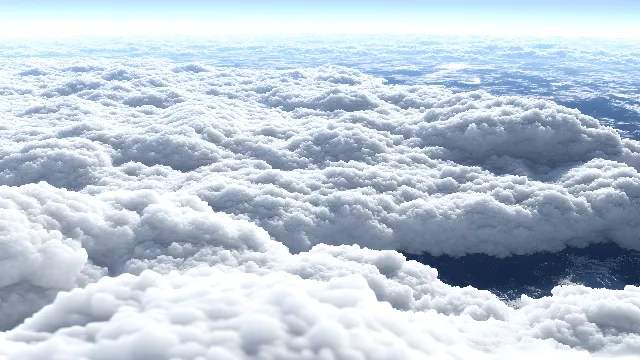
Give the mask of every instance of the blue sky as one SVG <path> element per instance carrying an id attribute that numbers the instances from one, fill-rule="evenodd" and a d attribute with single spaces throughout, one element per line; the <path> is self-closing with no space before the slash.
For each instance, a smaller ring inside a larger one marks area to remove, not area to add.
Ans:
<path id="1" fill-rule="evenodd" d="M 0 0 L 0 30 L 37 33 L 56 33 L 54 29 L 75 26 L 80 33 L 89 31 L 90 23 L 103 24 L 104 31 L 91 31 L 109 33 L 108 24 L 120 24 L 120 30 L 155 32 L 164 32 L 208 29 L 213 32 L 225 29 L 250 33 L 278 29 L 285 31 L 318 32 L 386 32 L 390 31 L 423 32 L 435 31 L 468 33 L 501 32 L 505 34 L 522 32 L 559 35 L 580 33 L 629 36 L 637 30 L 640 16 L 640 0 L 407 0 L 326 0 L 322 1 L 286 0 L 238 0 L 216 1 L 194 0 L 113 0 L 109 1 L 49 0 Z M 211 22 L 216 22 L 220 25 L 214 29 Z"/>
<path id="2" fill-rule="evenodd" d="M 177 14 L 239 14 L 243 13 L 324 15 L 329 14 L 397 14 L 469 12 L 487 14 L 496 12 L 526 15 L 541 14 L 571 15 L 600 14 L 631 16 L 640 14 L 640 2 L 636 0 L 416 0 L 326 0 L 319 1 L 299 0 L 228 0 L 224 1 L 198 0 L 99 0 L 95 1 L 65 0 L 0 0 L 0 9 L 24 15 L 32 14 L 61 13 L 78 15 L 85 14 L 97 15 L 106 13 L 123 15 L 138 14 L 162 14 L 166 15 Z"/>

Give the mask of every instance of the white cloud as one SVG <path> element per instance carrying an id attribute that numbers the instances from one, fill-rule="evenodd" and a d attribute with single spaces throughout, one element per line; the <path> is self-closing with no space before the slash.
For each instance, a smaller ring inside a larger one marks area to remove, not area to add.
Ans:
<path id="1" fill-rule="evenodd" d="M 0 250 L 7 255 L 0 257 L 0 328 L 0 355 L 12 359 L 65 358 L 120 359 L 277 358 L 395 359 L 400 358 L 576 358 L 630 356 L 638 353 L 639 288 L 631 286 L 619 291 L 571 286 L 557 287 L 551 296 L 540 299 L 525 298 L 511 308 L 487 291 L 449 286 L 438 280 L 436 269 L 407 260 L 395 250 L 458 255 L 476 252 L 499 256 L 550 251 L 608 241 L 629 248 L 640 249 L 640 146 L 590 117 L 548 101 L 514 97 L 497 97 L 484 92 L 453 93 L 442 87 L 385 85 L 381 79 L 347 68 L 332 66 L 276 71 L 179 64 L 160 59 L 33 59 L 1 61 L 0 202 Z"/>
<path id="2" fill-rule="evenodd" d="M 214 209 L 253 221 L 295 251 L 306 251 L 315 244 L 358 244 L 373 248 L 451 254 L 478 252 L 496 255 L 522 254 L 611 240 L 625 247 L 639 248 L 634 230 L 638 225 L 639 150 L 636 142 L 622 139 L 613 129 L 599 125 L 597 120 L 548 101 L 514 97 L 497 97 L 481 92 L 455 94 L 438 87 L 385 86 L 379 79 L 340 67 L 286 71 L 263 71 L 205 68 L 199 65 L 146 69 L 145 63 L 131 66 L 115 63 L 102 70 L 81 75 L 84 85 L 113 72 L 138 74 L 135 79 L 115 80 L 70 92 L 50 89 L 68 89 L 79 82 L 60 70 L 46 68 L 51 78 L 26 81 L 39 84 L 26 95 L 13 97 L 13 114 L 23 125 L 5 134 L 3 184 L 14 186 L 42 181 L 65 188 L 94 194 L 117 188 L 134 190 L 150 188 L 162 192 L 184 191 L 199 196 Z M 149 95 L 162 80 L 164 96 Z"/>
<path id="3" fill-rule="evenodd" d="M 163 276 L 153 272 L 102 279 L 98 283 L 60 295 L 54 303 L 6 334 L 1 352 L 12 354 L 16 358 L 47 358 L 52 352 L 62 357 L 113 358 L 244 358 L 257 357 L 300 358 L 362 358 L 377 359 L 434 357 L 439 358 L 465 357 L 503 359 L 519 356 L 532 359 L 547 356 L 554 358 L 589 358 L 587 351 L 597 351 L 598 356 L 630 356 L 637 352 L 638 289 L 633 287 L 620 291 L 597 290 L 574 286 L 555 288 L 553 296 L 536 300 L 525 298 L 519 308 L 509 308 L 488 294 L 471 289 L 450 288 L 433 278 L 434 270 L 414 262 L 397 262 L 392 274 L 381 275 L 369 263 L 360 269 L 372 273 L 365 276 L 351 272 L 359 260 L 378 261 L 378 266 L 385 270 L 382 256 L 367 259 L 366 251 L 355 249 L 334 250 L 331 258 L 341 275 L 325 279 L 319 278 L 327 267 L 321 252 L 310 253 L 303 263 L 317 275 L 312 280 L 274 269 L 262 275 L 221 268 L 198 268 L 183 274 L 173 273 Z M 412 298 L 420 293 L 398 282 L 409 282 L 422 282 L 423 297 L 415 302 L 422 311 L 402 311 L 381 301 L 376 289 L 383 281 Z M 482 321 L 474 320 L 482 310 L 473 301 L 485 306 L 492 304 L 501 317 Z M 460 306 L 451 314 L 443 306 Z"/>

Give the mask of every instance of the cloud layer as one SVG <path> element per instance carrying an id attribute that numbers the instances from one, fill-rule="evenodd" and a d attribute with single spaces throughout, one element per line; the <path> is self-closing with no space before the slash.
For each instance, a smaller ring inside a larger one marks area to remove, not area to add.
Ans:
<path id="1" fill-rule="evenodd" d="M 640 249 L 640 143 L 626 139 L 593 118 L 547 100 L 492 95 L 481 91 L 456 93 L 439 86 L 386 85 L 383 80 L 351 68 L 332 66 L 286 70 L 256 70 L 176 63 L 156 58 L 130 58 L 125 60 L 34 58 L 2 61 L 0 76 L 0 251 L 0 329 L 0 355 L 10 359 L 78 358 L 101 359 L 295 358 L 322 359 L 475 358 L 551 357 L 584 359 L 590 356 L 637 356 L 640 315 L 639 289 L 630 286 L 618 291 L 572 286 L 556 287 L 551 296 L 539 299 L 525 298 L 509 307 L 487 291 L 449 286 L 438 280 L 436 269 L 406 259 L 396 251 L 457 255 L 480 253 L 499 256 L 561 250 L 566 247 L 613 241 L 624 248 Z"/>
<path id="2" fill-rule="evenodd" d="M 483 253 L 499 256 L 547 251 L 611 240 L 627 248 L 640 248 L 635 229 L 640 218 L 638 203 L 640 155 L 637 142 L 621 138 L 613 129 L 601 126 L 596 119 L 548 101 L 514 97 L 496 97 L 483 92 L 452 93 L 442 87 L 386 86 L 380 80 L 348 68 L 332 67 L 286 71 L 258 71 L 143 62 L 132 66 L 105 63 L 100 70 L 78 74 L 76 70 L 92 67 L 42 63 L 37 72 L 50 75 L 25 75 L 17 68 L 12 75 L 25 89 L 25 95 L 6 96 L 12 109 L 6 119 L 22 125 L 5 131 L 0 162 L 3 166 L 0 181 L 3 185 L 18 186 L 43 181 L 60 188 L 94 194 L 116 189 L 153 189 L 160 192 L 184 192 L 198 196 L 214 209 L 256 223 L 294 251 L 306 251 L 316 244 L 357 244 L 373 248 L 456 255 Z"/>
<path id="3" fill-rule="evenodd" d="M 46 359 L 53 353 L 62 358 L 123 359 L 268 358 L 392 358 L 452 357 L 508 358 L 528 352 L 532 358 L 543 356 L 586 358 L 589 352 L 609 356 L 637 355 L 640 312 L 638 289 L 631 286 L 619 291 L 570 286 L 557 287 L 551 296 L 535 300 L 525 296 L 511 308 L 487 291 L 452 287 L 437 280 L 437 270 L 413 261 L 407 261 L 398 252 L 369 250 L 354 246 L 318 245 L 311 250 L 294 255 L 257 226 L 216 213 L 194 196 L 159 195 L 150 191 L 106 193 L 97 197 L 56 189 L 46 184 L 28 185 L 2 194 L 25 206 L 30 205 L 32 220 L 15 229 L 31 241 L 31 255 L 21 248 L 10 258 L 23 260 L 12 265 L 14 275 L 6 280 L 1 293 L 9 298 L 1 310 L 5 327 L 10 314 L 36 310 L 43 299 L 56 289 L 70 289 L 94 280 L 98 282 L 58 295 L 52 303 L 1 337 L 0 353 L 11 359 Z M 59 225 L 56 230 L 43 231 L 46 223 Z M 41 232 L 39 244 L 28 230 Z M 39 210 L 36 198 L 47 202 Z"/>

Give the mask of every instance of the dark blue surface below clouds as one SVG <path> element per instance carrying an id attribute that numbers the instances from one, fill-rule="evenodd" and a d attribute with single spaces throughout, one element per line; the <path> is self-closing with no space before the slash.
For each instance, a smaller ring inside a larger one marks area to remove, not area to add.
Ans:
<path id="1" fill-rule="evenodd" d="M 623 289 L 625 285 L 640 285 L 640 252 L 621 248 L 614 244 L 597 244 L 582 249 L 572 248 L 555 253 L 539 253 L 531 255 L 499 258 L 478 254 L 468 255 L 456 258 L 448 256 L 416 255 L 405 254 L 406 258 L 427 264 L 438 269 L 440 279 L 449 284 L 463 287 L 469 285 L 476 288 L 489 290 L 506 300 L 517 300 L 522 293 L 535 298 L 548 295 L 553 287 L 561 284 L 570 283 L 580 284 L 594 288 Z"/>

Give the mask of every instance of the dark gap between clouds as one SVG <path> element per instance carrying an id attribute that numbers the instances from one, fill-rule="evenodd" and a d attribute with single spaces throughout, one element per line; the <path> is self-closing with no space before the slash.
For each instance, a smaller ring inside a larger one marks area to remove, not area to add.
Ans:
<path id="1" fill-rule="evenodd" d="M 489 290 L 504 300 L 517 300 L 523 294 L 536 298 L 549 295 L 552 288 L 566 281 L 594 288 L 623 289 L 625 285 L 640 285 L 640 251 L 625 249 L 611 243 L 591 245 L 585 248 L 570 248 L 554 253 L 538 253 L 530 255 L 517 255 L 504 258 L 498 258 L 481 254 L 473 254 L 460 257 L 404 254 L 408 260 L 415 260 L 437 269 L 441 280 L 448 284 L 462 287 L 469 286 Z"/>

